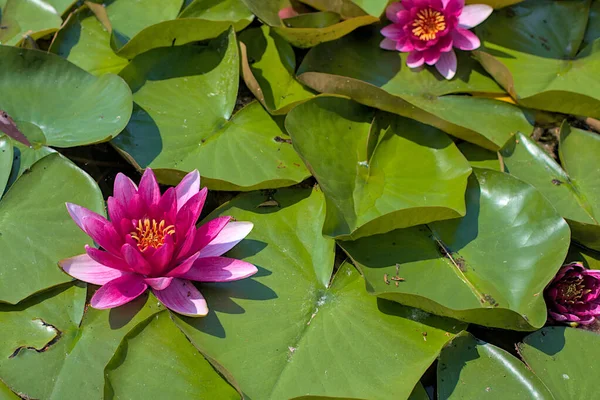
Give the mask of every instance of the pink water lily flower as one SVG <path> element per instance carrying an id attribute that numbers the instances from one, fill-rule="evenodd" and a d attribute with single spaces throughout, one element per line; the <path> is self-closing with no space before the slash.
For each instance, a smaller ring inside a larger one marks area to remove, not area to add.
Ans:
<path id="1" fill-rule="evenodd" d="M 384 38 L 380 45 L 384 49 L 409 53 L 406 62 L 408 67 L 417 68 L 424 64 L 435 65 L 438 71 L 447 79 L 452 79 L 456 73 L 457 65 L 457 59 L 453 47 L 463 50 L 474 50 L 480 46 L 480 42 L 476 35 L 468 30 L 478 25 L 486 19 L 493 11 L 492 7 L 482 4 L 464 5 L 464 0 L 404 0 L 389 5 L 386 11 L 386 16 L 393 23 L 380 30 Z"/>
<path id="2" fill-rule="evenodd" d="M 200 190 L 200 176 L 198 171 L 191 172 L 174 188 L 169 188 L 162 196 L 152 169 L 146 169 L 138 187 L 128 178 L 122 174 L 117 175 L 114 187 L 114 196 L 108 199 L 108 213 L 110 221 L 98 214 L 78 205 L 67 203 L 67 209 L 76 224 L 99 245 L 101 249 L 86 246 L 85 254 L 62 260 L 59 264 L 66 273 L 80 280 L 101 286 L 91 299 L 91 306 L 98 309 L 114 308 L 133 300 L 150 288 L 157 298 L 167 307 L 177 313 L 190 316 L 205 316 L 208 312 L 207 302 L 191 281 L 208 282 L 226 282 L 246 278 L 256 273 L 258 268 L 247 262 L 221 256 L 246 237 L 253 227 L 251 222 L 232 222 L 230 217 L 218 217 L 197 228 L 196 224 L 207 196 L 207 188 Z"/>

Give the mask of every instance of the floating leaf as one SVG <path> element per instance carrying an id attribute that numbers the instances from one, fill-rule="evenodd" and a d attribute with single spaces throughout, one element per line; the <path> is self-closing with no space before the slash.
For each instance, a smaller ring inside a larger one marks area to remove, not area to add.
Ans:
<path id="1" fill-rule="evenodd" d="M 522 2 L 523 0 L 466 0 L 465 3 L 468 4 L 486 4 L 491 6 L 495 8 L 496 9 Z"/>
<path id="2" fill-rule="evenodd" d="M 579 1 L 559 2 L 548 0 L 526 2 L 495 12 L 476 30 L 484 45 L 480 51 L 475 52 L 476 57 L 485 68 L 506 90 L 518 103 L 526 107 L 571 114 L 600 117 L 600 84 L 594 79 L 600 60 L 600 42 L 594 42 L 578 53 L 585 31 L 590 1 L 583 0 Z"/>
<path id="3" fill-rule="evenodd" d="M 455 79 L 447 81 L 432 66 L 419 71 L 412 70 L 405 65 L 406 53 L 402 53 L 384 50 L 379 47 L 382 37 L 378 29 L 366 29 L 336 41 L 317 46 L 308 53 L 298 71 L 298 80 L 319 92 L 343 95 L 363 104 L 412 118 L 436 127 L 462 139 L 496 151 L 517 131 L 528 132 L 532 130 L 532 117 L 529 112 L 507 103 L 495 100 L 452 94 L 457 93 L 491 93 L 502 94 L 503 90 L 465 53 L 458 53 L 458 68 Z"/>
<path id="4" fill-rule="evenodd" d="M 508 172 L 530 184 L 540 191 L 570 224 L 573 230 L 573 238 L 586 246 L 600 250 L 600 177 L 600 167 L 595 167 L 597 155 L 600 151 L 600 137 L 596 134 L 569 127 L 565 122 L 561 130 L 561 160 L 567 172 L 560 167 L 553 159 L 530 138 L 520 133 L 505 146 L 501 151 L 502 156 Z"/>
<path id="5" fill-rule="evenodd" d="M 465 331 L 458 336 L 442 351 L 437 369 L 438 398 L 450 400 L 461 399 L 476 399 L 491 398 L 551 400 L 555 399 L 542 382 L 521 361 L 504 350 L 493 345 L 477 339 Z"/>
<path id="6" fill-rule="evenodd" d="M 467 142 L 462 142 L 456 146 L 469 162 L 472 167 L 493 169 L 501 172 L 502 166 L 497 153 L 491 151 L 471 143 Z"/>
<path id="7" fill-rule="evenodd" d="M 87 6 L 83 6 L 69 16 L 67 20 L 56 35 L 48 51 L 57 54 L 90 73 L 97 76 L 109 73 L 119 73 L 128 63 L 127 59 L 117 56 L 113 51 L 110 45 L 110 33 Z"/>
<path id="8" fill-rule="evenodd" d="M 230 9 L 231 13 L 216 12 L 212 14 L 208 12 L 201 13 L 200 10 L 208 5 L 207 1 L 193 3 L 189 6 L 194 7 L 188 16 L 185 16 L 187 8 L 183 13 L 183 18 L 177 18 L 184 0 L 148 0 L 144 2 L 133 2 L 126 0 L 116 0 L 105 8 L 113 28 L 111 39 L 111 45 L 118 56 L 131 59 L 137 55 L 153 49 L 178 45 L 215 38 L 228 30 L 232 24 L 235 30 L 240 30 L 246 27 L 252 20 L 251 16 L 244 12 L 242 16 Z M 233 3 L 225 1 L 220 10 L 225 10 Z M 231 16 L 242 17 L 236 21 L 226 19 Z M 194 13 L 204 14 L 202 18 L 193 17 Z M 131 15 L 139 16 L 132 20 Z"/>
<path id="9" fill-rule="evenodd" d="M 0 45 L 18 45 L 23 39 L 25 35 L 35 40 L 52 33 L 60 27 L 62 20 L 57 10 L 44 0 L 7 0 L 4 8 L 0 10 Z M 5 56 L 0 54 L 0 60 Z"/>
<path id="10" fill-rule="evenodd" d="M 524 343 L 518 345 L 519 353 L 532 371 L 539 377 L 552 393 L 555 400 L 582 399 L 591 399 L 597 396 L 597 383 L 600 378 L 600 367 L 597 362 L 600 345 L 600 335 L 579 329 L 563 327 L 546 327 L 524 338 Z"/>
<path id="11" fill-rule="evenodd" d="M 296 62 L 293 48 L 267 26 L 246 30 L 240 36 L 242 59 L 242 72 L 246 84 L 263 105 L 273 114 L 285 114 L 297 104 L 313 97 L 312 92 L 303 87 L 295 78 L 294 72 Z"/>
<path id="12" fill-rule="evenodd" d="M 464 215 L 464 192 L 471 169 L 448 136 L 438 130 L 406 118 L 376 112 L 349 100 L 333 97 L 319 97 L 298 106 L 289 113 L 286 119 L 286 128 L 291 135 L 294 146 L 318 181 L 327 199 L 327 216 L 323 230 L 326 235 L 338 238 L 356 238 L 442 219 L 454 218 Z"/>
<path id="13" fill-rule="evenodd" d="M 63 285 L 28 299 L 16 306 L 0 304 L 0 323 L 3 328 L 0 332 L 0 377 L 15 392 L 24 394 L 29 398 L 50 398 L 56 377 L 60 372 L 60 363 L 70 351 L 73 344 L 77 339 L 78 327 L 83 314 L 86 295 L 85 286 L 71 285 Z"/>
<path id="14" fill-rule="evenodd" d="M 205 185 L 217 190 L 249 190 L 290 185 L 303 181 L 309 175 L 278 124 L 258 103 L 250 104 L 231 117 L 237 93 L 239 61 L 234 33 L 231 31 L 206 47 L 184 46 L 155 50 L 136 57 L 121 74 L 132 87 L 136 104 L 134 114 L 127 128 L 113 143 L 139 168 L 152 167 L 163 183 L 178 183 L 185 173 L 195 169 L 200 171 Z"/>
<path id="15" fill-rule="evenodd" d="M 330 284 L 334 258 L 334 242 L 319 234 L 326 214 L 323 196 L 319 191 L 283 189 L 273 195 L 282 208 L 257 208 L 265 196 L 255 192 L 241 196 L 221 208 L 213 215 L 230 215 L 239 220 L 254 222 L 254 228 L 250 235 L 230 252 L 232 257 L 241 258 L 258 266 L 259 272 L 250 279 L 222 284 L 202 284 L 202 290 L 211 311 L 205 319 L 176 317 L 176 322 L 199 349 L 230 372 L 238 383 L 245 397 L 257 399 L 286 399 L 307 396 L 322 397 L 395 399 L 408 397 L 423 373 L 435 359 L 442 346 L 464 327 L 455 321 L 439 318 L 368 295 L 363 288 L 363 280 L 351 265 L 343 264 Z M 356 343 L 361 343 L 361 350 L 357 351 Z"/>
<path id="16" fill-rule="evenodd" d="M 3 257 L 0 261 L 0 301 L 14 304 L 38 291 L 69 281 L 71 278 L 60 270 L 57 264 L 59 260 L 82 253 L 85 244 L 90 240 L 72 221 L 65 207 L 65 202 L 73 202 L 103 214 L 104 204 L 103 197 L 96 183 L 86 174 L 62 156 L 55 154 L 46 157 L 34 165 L 29 173 L 22 176 L 3 197 L 0 203 L 0 253 Z M 52 238 L 52 245 L 48 245 L 48 238 Z"/>
<path id="17" fill-rule="evenodd" d="M 254 17 L 250 11 L 245 5 L 242 0 L 193 0 L 191 4 L 182 11 L 178 18 L 199 18 L 211 21 L 229 21 L 237 23 L 243 22 L 247 25 L 251 23 Z M 239 30 L 243 29 L 240 24 Z"/>
<path id="18" fill-rule="evenodd" d="M 0 46 L 0 93 L 5 94 L 0 99 L 0 109 L 5 111 L 12 117 L 23 134 L 30 139 L 36 137 L 38 143 L 59 147 L 72 147 L 106 141 L 117 135 L 125 126 L 131 114 L 132 104 L 130 91 L 121 78 L 110 74 L 97 78 L 55 55 L 35 50 L 28 50 L 5 46 Z"/>
<path id="19" fill-rule="evenodd" d="M 0 110 L 0 132 L 4 132 L 8 136 L 15 140 L 20 142 L 27 146 L 31 146 L 31 144 L 25 136 L 20 132 L 13 119 L 4 111 Z"/>
<path id="20" fill-rule="evenodd" d="M 162 312 L 151 319 L 148 323 L 140 325 L 127 334 L 117 352 L 106 368 L 106 399 L 133 398 L 158 398 L 197 399 L 204 398 L 211 399 L 239 399 L 240 395 L 216 372 L 171 320 L 167 312 Z"/>
<path id="21" fill-rule="evenodd" d="M 339 242 L 363 273 L 370 293 L 408 305 L 418 307 L 430 312 L 486 326 L 518 330 L 532 330 L 542 327 L 546 321 L 546 308 L 542 293 L 562 264 L 568 249 L 570 238 L 568 225 L 541 194 L 531 186 L 509 175 L 492 170 L 475 168 L 466 192 L 467 212 L 464 218 L 434 222 L 424 226 L 393 231 L 388 234 L 368 237 L 352 242 Z M 386 284 L 385 274 L 404 278 L 400 285 Z"/>
<path id="22" fill-rule="evenodd" d="M 13 161 L 13 147 L 10 139 L 5 136 L 0 136 L 0 199 L 4 192 L 7 185 L 10 174 Z"/>

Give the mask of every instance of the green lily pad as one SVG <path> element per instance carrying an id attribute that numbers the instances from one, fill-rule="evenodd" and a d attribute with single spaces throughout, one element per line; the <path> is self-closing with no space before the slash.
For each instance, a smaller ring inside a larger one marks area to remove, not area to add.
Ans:
<path id="1" fill-rule="evenodd" d="M 59 13 L 49 4 L 43 0 L 7 0 L 4 6 L 0 12 L 0 27 L 0 45 L 8 45 L 12 46 L 17 45 L 22 41 L 24 36 L 28 36 L 35 40 L 54 32 L 61 26 L 62 20 Z M 0 55 L 0 59 L 5 56 Z"/>
<path id="2" fill-rule="evenodd" d="M 501 172 L 503 167 L 499 159 L 498 154 L 489 150 L 468 142 L 463 142 L 457 145 L 457 146 L 463 155 L 469 162 L 472 167 L 493 169 Z"/>
<path id="3" fill-rule="evenodd" d="M 131 92 L 121 78 L 111 74 L 95 77 L 58 56 L 39 51 L 0 46 L 0 92 L 6 94 L 0 98 L 0 110 L 4 110 L 11 116 L 25 136 L 37 139 L 38 143 L 59 147 L 72 147 L 106 141 L 119 134 L 129 119 L 132 107 Z"/>
<path id="4" fill-rule="evenodd" d="M 285 114 L 296 105 L 310 98 L 314 95 L 295 79 L 295 72 L 296 62 L 293 48 L 267 26 L 246 30 L 239 37 L 242 56 L 242 72 L 245 83 L 264 106 L 273 114 Z"/>
<path id="5" fill-rule="evenodd" d="M 13 392 L 1 381 L 0 382 L 0 398 L 3 400 L 19 400 L 22 399 Z"/>
<path id="6" fill-rule="evenodd" d="M 448 136 L 438 130 L 409 119 L 378 112 L 348 100 L 335 97 L 319 97 L 298 106 L 289 113 L 286 119 L 286 128 L 292 137 L 293 145 L 318 181 L 327 199 L 327 215 L 323 231 L 328 236 L 345 239 L 380 233 L 442 219 L 455 218 L 465 215 L 464 194 L 468 177 L 472 171 L 469 165 Z"/>
<path id="7" fill-rule="evenodd" d="M 583 43 L 582 44 L 582 48 L 592 43 L 596 39 L 600 38 L 600 1 L 592 0 L 590 7 L 589 16 L 586 30 Z"/>
<path id="8" fill-rule="evenodd" d="M 341 22 L 341 16 L 337 13 L 326 11 L 319 12 L 314 12 L 302 14 L 297 16 L 283 19 L 283 22 L 286 27 L 293 28 L 324 28 L 335 24 Z"/>
<path id="9" fill-rule="evenodd" d="M 4 192 L 7 185 L 10 174 L 13 161 L 13 150 L 12 141 L 6 136 L 0 136 L 0 199 Z"/>
<path id="10" fill-rule="evenodd" d="M 345 18 L 349 18 L 367 15 L 365 10 L 359 6 L 359 4 L 373 11 L 372 15 L 376 17 L 380 17 L 382 13 L 377 11 L 380 7 L 385 7 L 387 0 L 339 0 L 335 1 L 325 0 L 304 0 L 301 2 L 307 4 L 316 9 L 323 11 L 329 11 L 334 12 Z"/>
<path id="11" fill-rule="evenodd" d="M 97 76 L 109 73 L 118 73 L 127 65 L 128 60 L 118 56 L 114 53 L 110 45 L 110 34 L 87 6 L 81 6 L 76 12 L 72 13 L 56 35 L 50 47 L 49 51 L 58 55 L 90 73 Z"/>
<path id="12" fill-rule="evenodd" d="M 45 157 L 37 163 L 13 185 L 0 201 L 0 253 L 2 257 L 0 264 L 0 301 L 14 304 L 38 291 L 69 281 L 70 277 L 62 272 L 57 265 L 59 260 L 83 253 L 84 244 L 91 244 L 91 240 L 72 221 L 65 207 L 65 201 L 81 205 L 99 213 L 104 213 L 104 202 L 102 194 L 93 179 L 65 158 L 57 154 Z M 48 245 L 48 238 L 52 238 L 51 246 Z"/>
<path id="13" fill-rule="evenodd" d="M 244 19 L 249 25 L 253 20 L 254 16 L 246 6 L 242 0 L 194 0 L 180 13 L 179 18 L 199 18 L 211 21 L 229 21 L 238 23 Z"/>
<path id="14" fill-rule="evenodd" d="M 40 145 L 34 142 L 33 147 L 28 147 L 14 140 L 13 139 L 12 144 L 13 159 L 12 160 L 12 170 L 10 165 L 8 169 L 10 173 L 8 181 L 5 190 L 8 190 L 16 181 L 20 177 L 25 173 L 29 171 L 33 164 L 45 157 L 56 152 L 55 150 L 49 147 Z"/>
<path id="15" fill-rule="evenodd" d="M 237 95 L 239 60 L 234 32 L 230 33 L 212 42 L 208 47 L 184 46 L 155 50 L 136 57 L 121 74 L 134 91 L 135 111 L 127 128 L 113 143 L 140 169 L 151 167 L 163 183 L 178 183 L 185 173 L 198 168 L 203 178 L 203 183 L 213 190 L 250 190 L 294 185 L 310 175 L 277 122 L 257 103 L 250 104 L 231 117 Z"/>
<path id="16" fill-rule="evenodd" d="M 202 284 L 201 288 L 211 311 L 206 318 L 195 319 L 176 316 L 175 321 L 201 351 L 231 373 L 247 399 L 286 399 L 300 397 L 370 398 L 389 399 L 408 398 L 423 373 L 435 359 L 440 350 L 464 325 L 452 320 L 439 318 L 368 295 L 363 288 L 364 281 L 350 264 L 343 263 L 330 284 L 334 258 L 334 241 L 323 237 L 320 232 L 325 216 L 324 196 L 317 190 L 282 189 L 273 194 L 279 208 L 256 208 L 265 200 L 265 196 L 255 192 L 241 196 L 219 209 L 212 215 L 230 215 L 239 220 L 254 222 L 254 228 L 250 235 L 230 252 L 230 256 L 246 260 L 258 266 L 259 272 L 250 279 L 220 284 Z"/>
<path id="17" fill-rule="evenodd" d="M 347 96 L 360 103 L 405 116 L 436 127 L 462 139 L 492 150 L 497 150 L 517 131 L 528 132 L 532 130 L 532 116 L 530 112 L 519 108 L 511 104 L 495 100 L 454 94 L 459 93 L 503 93 L 503 91 L 467 53 L 459 52 L 457 76 L 448 82 L 432 66 L 418 71 L 408 68 L 405 64 L 406 54 L 380 49 L 379 44 L 383 38 L 378 28 L 363 30 L 336 41 L 320 45 L 311 50 L 304 59 L 298 71 L 298 80 L 319 92 Z"/>
<path id="18" fill-rule="evenodd" d="M 509 173 L 530 184 L 540 191 L 570 224 L 573 231 L 573 239 L 589 247 L 600 250 L 600 191 L 600 167 L 596 166 L 595 160 L 600 151 L 600 135 L 570 127 L 565 123 L 561 130 L 561 160 L 567 172 L 530 138 L 520 133 L 503 148 L 500 152 Z"/>
<path id="19" fill-rule="evenodd" d="M 582 262 L 585 267 L 591 269 L 600 270 L 600 252 L 596 252 L 589 249 L 584 248 L 575 244 L 572 244 L 569 250 L 565 263 L 576 262 Z"/>
<path id="20" fill-rule="evenodd" d="M 477 33 L 484 45 L 480 51 L 474 53 L 483 66 L 506 90 L 518 103 L 526 107 L 571 114 L 600 117 L 600 84 L 594 79 L 600 64 L 600 42 L 595 42 L 578 52 L 584 36 L 589 8 L 589 1 L 558 2 L 547 0 L 527 2 L 503 9 L 493 14 L 481 25 L 477 28 Z"/>
<path id="21" fill-rule="evenodd" d="M 437 369 L 438 398 L 451 400 L 460 399 L 496 399 L 500 398 L 513 399 L 526 399 L 551 400 L 555 399 L 543 383 L 521 361 L 504 350 L 493 345 L 477 339 L 465 331 L 457 337 L 442 351 Z"/>
<path id="22" fill-rule="evenodd" d="M 429 400 L 429 397 L 423 385 L 419 382 L 415 387 L 408 400 Z"/>
<path id="23" fill-rule="evenodd" d="M 71 346 L 77 339 L 78 327 L 83 314 L 86 295 L 85 285 L 64 285 L 38 295 L 15 306 L 0 304 L 0 322 L 4 328 L 0 331 L 0 377 L 14 392 L 26 395 L 29 398 L 50 398 L 55 379 L 60 370 L 60 361 L 71 351 Z"/>
<path id="24" fill-rule="evenodd" d="M 545 287 L 554 277 L 566 256 L 570 240 L 569 229 L 566 223 L 542 195 L 531 186 L 509 175 L 492 170 L 475 168 L 466 192 L 467 212 L 463 218 L 431 223 L 427 225 L 394 231 L 384 235 L 373 236 L 350 242 L 339 242 L 363 273 L 370 293 L 411 306 L 417 306 L 429 312 L 487 326 L 517 330 L 532 330 L 542 327 L 546 321 L 546 308 L 542 293 Z M 398 286 L 386 283 L 385 275 L 405 278 Z"/>
<path id="25" fill-rule="evenodd" d="M 51 5 L 59 14 L 59 15 L 63 15 L 73 7 L 77 1 L 78 0 L 42 0 Z"/>
<path id="26" fill-rule="evenodd" d="M 468 4 L 486 4 L 491 6 L 496 9 L 501 8 L 515 4 L 523 1 L 525 0 L 466 0 L 465 3 Z"/>
<path id="27" fill-rule="evenodd" d="M 597 383 L 600 378 L 600 367 L 597 362 L 600 338 L 598 334 L 579 329 L 564 327 L 546 327 L 541 330 L 531 334 L 525 338 L 523 343 L 518 346 L 519 353 L 532 371 L 539 377 L 552 393 L 555 400 L 584 399 L 591 399 L 597 397 Z"/>
<path id="28" fill-rule="evenodd" d="M 77 316 L 67 334 L 58 323 L 74 307 L 69 304 L 70 299 L 66 294 L 75 290 L 74 311 L 83 312 L 86 290 L 76 287 L 63 292 L 64 288 L 53 289 L 38 295 L 17 306 L 1 306 L 0 322 L 14 328 L 6 330 L 6 337 L 2 337 L 5 347 L 0 350 L 10 355 L 18 344 L 40 348 L 53 339 L 54 331 L 46 327 L 41 330 L 37 322 L 40 318 L 60 329 L 64 333 L 43 352 L 37 352 L 32 349 L 24 349 L 13 358 L 3 357 L 4 362 L 0 362 L 0 376 L 17 391 L 30 397 L 54 400 L 77 398 L 84 398 L 92 400 L 102 400 L 105 382 L 104 377 L 104 368 L 114 355 L 122 340 L 128 332 L 164 308 L 154 296 L 142 296 L 130 303 L 112 310 L 98 310 L 88 307 L 81 323 L 81 315 Z M 31 327 L 24 331 L 23 325 Z"/>
<path id="29" fill-rule="evenodd" d="M 267 25 L 274 26 L 282 26 L 281 20 L 278 15 L 279 10 L 290 6 L 290 0 L 242 0 L 251 12 Z"/>
<path id="30" fill-rule="evenodd" d="M 194 7 L 187 16 L 185 9 L 181 18 L 177 18 L 184 0 L 151 0 L 143 2 L 133 2 L 126 0 L 116 0 L 105 8 L 112 25 L 111 45 L 118 56 L 131 59 L 140 54 L 156 48 L 180 45 L 215 38 L 227 31 L 233 25 L 236 31 L 244 28 L 253 20 L 249 12 L 234 12 L 240 8 L 227 10 L 227 6 L 233 7 L 233 3 L 225 1 L 219 8 L 223 11 L 211 13 L 204 8 L 216 2 L 199 1 L 190 5 Z M 233 21 L 229 20 L 230 17 L 241 18 Z M 194 17 L 194 14 L 201 14 L 202 18 Z M 132 20 L 131 15 L 139 16 Z"/>
<path id="31" fill-rule="evenodd" d="M 167 312 L 161 312 L 147 322 L 140 325 L 127 334 L 117 352 L 106 368 L 106 399 L 160 398 L 193 399 L 239 399 L 240 395 L 217 373 L 172 321 Z"/>

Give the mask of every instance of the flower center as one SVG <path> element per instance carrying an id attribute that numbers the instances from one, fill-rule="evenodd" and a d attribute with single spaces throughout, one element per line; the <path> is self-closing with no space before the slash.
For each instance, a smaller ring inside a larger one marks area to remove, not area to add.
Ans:
<path id="1" fill-rule="evenodd" d="M 441 12 L 429 8 L 420 10 L 417 14 L 416 17 L 412 23 L 413 28 L 412 33 L 421 40 L 426 41 L 435 39 L 438 32 L 442 31 L 447 28 L 444 16 Z"/>
<path id="2" fill-rule="evenodd" d="M 572 304 L 580 302 L 585 290 L 585 286 L 582 278 L 578 277 L 570 277 L 565 279 L 563 284 L 559 288 L 559 296 L 565 303 Z"/>
<path id="3" fill-rule="evenodd" d="M 167 235 L 171 235 L 175 233 L 174 225 L 165 226 L 166 222 L 162 220 L 159 222 L 153 219 L 151 220 L 147 218 L 139 221 L 135 231 L 131 232 L 131 236 L 137 243 L 138 248 L 142 251 L 146 250 L 149 247 L 158 248 L 163 245 Z"/>

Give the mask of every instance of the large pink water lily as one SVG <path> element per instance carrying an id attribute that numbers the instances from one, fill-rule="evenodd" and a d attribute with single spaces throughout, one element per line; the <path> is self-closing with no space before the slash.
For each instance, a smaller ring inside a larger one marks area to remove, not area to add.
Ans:
<path id="1" fill-rule="evenodd" d="M 174 188 L 170 188 L 162 195 L 152 170 L 147 168 L 138 187 L 128 178 L 122 174 L 117 175 L 114 187 L 114 197 L 108 198 L 108 213 L 110 220 L 78 205 L 67 203 L 67 208 L 75 223 L 99 245 L 101 249 L 86 246 L 86 253 L 59 262 L 65 272 L 80 280 L 101 286 L 91 299 L 91 306 L 98 309 L 114 308 L 135 299 L 149 288 L 166 307 L 180 314 L 191 316 L 205 316 L 208 312 L 207 302 L 191 281 L 208 282 L 226 282 L 246 278 L 256 273 L 258 268 L 247 262 L 221 256 L 235 246 L 251 231 L 253 224 L 249 222 L 232 222 L 229 217 L 218 217 L 197 228 L 196 224 L 207 196 L 207 189 L 200 190 L 200 176 L 198 171 L 191 172 Z"/>
<path id="2" fill-rule="evenodd" d="M 435 65 L 438 71 L 447 79 L 452 79 L 456 73 L 457 65 L 457 59 L 453 47 L 463 50 L 474 50 L 480 46 L 480 42 L 476 35 L 468 30 L 478 25 L 488 17 L 493 10 L 491 6 L 480 4 L 464 5 L 464 0 L 403 0 L 388 6 L 386 12 L 387 18 L 393 23 L 382 29 L 381 33 L 385 37 L 380 46 L 385 49 L 409 53 L 406 62 L 408 67 L 417 68 L 424 64 Z"/>

